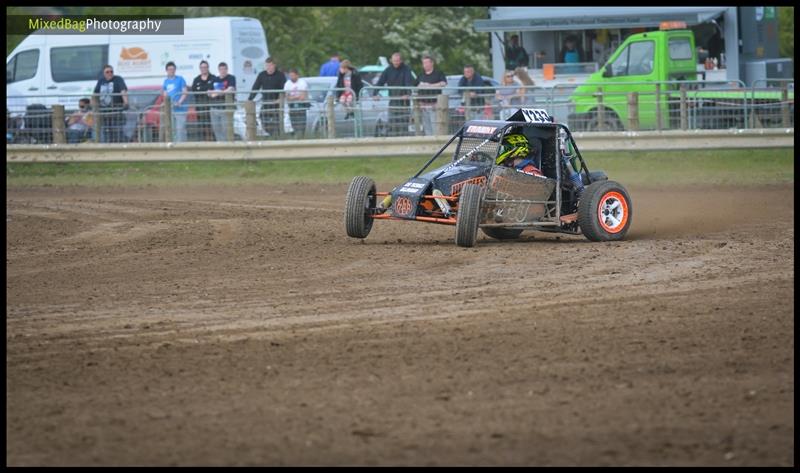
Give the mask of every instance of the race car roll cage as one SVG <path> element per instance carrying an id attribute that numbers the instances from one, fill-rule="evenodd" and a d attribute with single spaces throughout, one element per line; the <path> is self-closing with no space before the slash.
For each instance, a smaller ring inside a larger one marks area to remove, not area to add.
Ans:
<path id="1" fill-rule="evenodd" d="M 493 125 L 497 127 L 483 142 L 458 158 L 454 158 L 451 164 L 440 172 L 437 177 L 451 167 L 460 163 L 477 151 L 483 144 L 493 141 L 500 141 L 508 129 L 514 127 L 539 128 L 549 128 L 554 129 L 555 140 L 555 200 L 491 199 L 485 199 L 484 202 L 506 204 L 544 204 L 546 209 L 548 205 L 555 205 L 555 216 L 550 220 L 521 223 L 482 223 L 478 227 L 499 227 L 513 229 L 520 229 L 536 227 L 557 227 L 574 222 L 577 217 L 573 214 L 562 216 L 562 165 L 570 166 L 562 160 L 565 156 L 569 156 L 569 160 L 578 159 L 580 163 L 580 170 L 576 172 L 582 175 L 581 179 L 585 182 L 591 182 L 589 171 L 583 158 L 568 127 L 561 123 L 484 120 L 465 123 L 457 133 L 452 136 L 450 140 L 436 152 L 411 179 L 419 177 L 457 138 L 463 141 L 465 132 L 469 126 L 478 123 L 482 125 Z M 414 220 L 442 224 L 455 225 L 457 221 L 455 217 L 441 218 L 420 216 L 416 215 Z M 459 194 L 453 195 L 423 195 L 421 201 L 433 201 L 440 199 L 457 203 L 459 199 Z M 389 219 L 406 220 L 386 213 L 379 214 L 372 213 L 372 219 Z M 561 155 L 561 150 L 569 150 L 568 143 L 575 154 Z M 375 196 L 388 196 L 390 192 L 377 192 Z M 497 165 L 493 161 L 489 166 L 493 167 Z M 559 132 L 564 131 L 563 138 Z"/>

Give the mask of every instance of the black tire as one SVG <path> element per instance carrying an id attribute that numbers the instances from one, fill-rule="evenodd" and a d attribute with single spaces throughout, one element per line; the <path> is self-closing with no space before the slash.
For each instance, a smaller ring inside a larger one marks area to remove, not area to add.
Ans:
<path id="1" fill-rule="evenodd" d="M 388 137 L 388 129 L 386 125 L 382 120 L 378 120 L 376 123 L 375 127 L 374 136 L 377 137 Z"/>
<path id="2" fill-rule="evenodd" d="M 602 129 L 601 129 L 599 116 L 596 110 L 586 124 L 585 131 L 622 131 L 623 127 L 621 122 L 614 112 L 607 109 L 604 116 Z"/>
<path id="3" fill-rule="evenodd" d="M 515 229 L 492 227 L 481 228 L 481 230 L 488 236 L 494 239 L 501 240 L 507 240 L 516 239 L 520 236 L 523 231 L 522 229 Z"/>
<path id="4" fill-rule="evenodd" d="M 480 212 L 484 194 L 483 188 L 475 184 L 466 184 L 462 189 L 460 194 L 457 215 L 455 242 L 458 246 L 467 247 L 471 247 L 475 245 L 477 238 L 477 234 L 480 216 Z"/>
<path id="5" fill-rule="evenodd" d="M 632 220 L 633 209 L 629 194 L 623 186 L 614 181 L 597 181 L 586 187 L 581 196 L 578 206 L 578 224 L 584 236 L 591 241 L 615 241 L 622 240 L 630 227 Z"/>
<path id="6" fill-rule="evenodd" d="M 368 177 L 360 176 L 355 176 L 352 181 L 347 192 L 345 207 L 345 223 L 347 235 L 354 238 L 366 238 L 371 231 L 373 220 L 369 213 L 368 209 L 376 207 L 376 188 L 373 180 Z"/>

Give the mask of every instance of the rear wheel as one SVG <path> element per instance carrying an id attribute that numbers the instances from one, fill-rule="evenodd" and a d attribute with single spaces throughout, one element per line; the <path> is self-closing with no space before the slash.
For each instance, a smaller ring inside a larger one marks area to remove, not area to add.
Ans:
<path id="1" fill-rule="evenodd" d="M 613 241 L 622 240 L 630 227 L 632 220 L 632 205 L 629 195 L 623 186 L 613 181 L 598 181 L 591 184 L 584 189 L 578 205 L 578 223 L 582 232 L 586 238 L 592 241 Z"/>
<path id="2" fill-rule="evenodd" d="M 365 238 L 370 233 L 373 222 L 369 209 L 376 207 L 376 188 L 373 180 L 368 177 L 362 176 L 353 177 L 347 193 L 345 207 L 345 223 L 347 235 L 356 238 Z"/>
<path id="3" fill-rule="evenodd" d="M 504 240 L 515 239 L 519 237 L 523 231 L 522 229 L 514 229 L 491 227 L 481 229 L 486 235 L 494 239 L 500 240 Z"/>
<path id="4" fill-rule="evenodd" d="M 481 206 L 483 199 L 483 188 L 475 184 L 467 184 L 462 188 L 459 200 L 457 213 L 456 232 L 455 241 L 458 246 L 467 247 L 471 247 L 475 245 L 477 237 Z"/>

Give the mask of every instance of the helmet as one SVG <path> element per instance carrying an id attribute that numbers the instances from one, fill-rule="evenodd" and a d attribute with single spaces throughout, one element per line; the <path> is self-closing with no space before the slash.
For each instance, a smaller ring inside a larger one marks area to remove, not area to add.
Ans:
<path id="1" fill-rule="evenodd" d="M 506 135 L 503 139 L 501 148 L 496 160 L 496 164 L 500 164 L 507 159 L 512 159 L 518 157 L 526 157 L 529 152 L 529 142 L 525 135 L 518 133 Z"/>

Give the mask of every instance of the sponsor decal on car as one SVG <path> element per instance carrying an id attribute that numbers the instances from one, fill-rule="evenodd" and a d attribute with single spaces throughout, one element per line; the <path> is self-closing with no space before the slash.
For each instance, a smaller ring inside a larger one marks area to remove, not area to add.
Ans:
<path id="1" fill-rule="evenodd" d="M 464 185 L 469 184 L 476 184 L 481 186 L 485 186 L 486 180 L 486 176 L 477 176 L 479 177 L 472 178 L 453 184 L 451 187 L 450 195 L 454 195 L 460 192 Z"/>
<path id="2" fill-rule="evenodd" d="M 412 182 L 408 182 L 401 187 L 398 192 L 401 193 L 406 193 L 415 194 L 419 192 L 423 188 L 428 185 L 426 183 Z"/>
<path id="3" fill-rule="evenodd" d="M 404 215 L 406 216 L 412 213 L 413 207 L 411 200 L 405 197 L 399 197 L 396 201 L 394 205 L 394 211 L 399 215 Z"/>
<path id="4" fill-rule="evenodd" d="M 489 126 L 472 125 L 467 128 L 466 133 L 473 134 L 489 135 L 493 133 L 498 128 Z"/>

